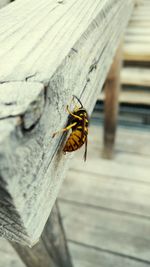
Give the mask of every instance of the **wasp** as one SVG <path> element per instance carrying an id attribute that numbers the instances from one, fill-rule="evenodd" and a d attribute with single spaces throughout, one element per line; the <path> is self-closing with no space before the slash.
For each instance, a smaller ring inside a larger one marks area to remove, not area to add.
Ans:
<path id="1" fill-rule="evenodd" d="M 88 114 L 86 110 L 83 106 L 81 102 L 78 98 L 77 96 L 73 95 L 73 100 L 76 99 L 80 105 L 76 105 L 72 112 L 71 110 L 70 112 L 69 106 L 67 104 L 67 111 L 69 114 L 68 121 L 66 127 L 57 132 L 56 131 L 53 135 L 53 137 L 57 134 L 63 132 L 69 131 L 71 129 L 72 131 L 69 136 L 67 140 L 63 149 L 63 153 L 70 152 L 77 150 L 84 144 L 85 144 L 84 161 L 86 161 L 87 153 L 87 144 L 88 138 L 87 140 L 88 132 L 88 127 L 89 119 Z"/>

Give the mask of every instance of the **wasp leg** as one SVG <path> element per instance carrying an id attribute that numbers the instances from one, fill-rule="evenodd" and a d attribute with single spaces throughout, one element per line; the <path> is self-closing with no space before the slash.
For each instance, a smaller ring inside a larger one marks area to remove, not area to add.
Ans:
<path id="1" fill-rule="evenodd" d="M 54 138 L 56 134 L 64 132 L 69 130 L 77 124 L 77 122 L 75 122 L 71 124 L 65 128 L 60 130 L 56 132 L 52 135 L 52 138 Z"/>
<path id="2" fill-rule="evenodd" d="M 66 107 L 69 114 L 73 116 L 75 118 L 76 118 L 80 120 L 81 120 L 83 119 L 79 116 L 75 115 L 69 110 L 69 106 L 67 104 L 67 107 Z"/>

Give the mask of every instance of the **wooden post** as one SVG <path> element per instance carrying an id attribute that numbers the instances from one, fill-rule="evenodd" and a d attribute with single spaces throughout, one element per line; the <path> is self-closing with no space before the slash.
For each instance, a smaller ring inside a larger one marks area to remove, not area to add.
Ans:
<path id="1" fill-rule="evenodd" d="M 27 267 L 72 267 L 72 265 L 66 241 L 63 227 L 57 203 L 56 203 L 48 220 L 45 227 L 39 242 L 32 248 L 26 247 L 14 242 L 10 242 L 13 247 L 17 252 Z"/>
<path id="2" fill-rule="evenodd" d="M 107 77 L 104 90 L 105 94 L 104 121 L 104 140 L 103 157 L 106 158 L 110 159 L 113 157 L 114 151 L 114 146 L 116 131 L 117 122 L 118 108 L 119 107 L 118 100 L 120 88 L 120 74 L 122 58 L 122 43 L 121 43 L 118 49 L 114 58 L 114 60 Z"/>

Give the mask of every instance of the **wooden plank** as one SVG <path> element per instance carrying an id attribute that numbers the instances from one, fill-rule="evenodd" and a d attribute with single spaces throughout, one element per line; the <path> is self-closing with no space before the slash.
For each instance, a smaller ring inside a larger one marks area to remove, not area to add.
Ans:
<path id="1" fill-rule="evenodd" d="M 125 179 L 121 176 L 121 172 L 119 177 L 111 177 L 111 171 L 109 168 L 109 164 L 107 164 L 107 173 L 104 175 L 100 174 L 95 174 L 92 169 L 88 172 L 85 170 L 80 171 L 75 169 L 71 170 L 68 175 L 66 180 L 61 190 L 60 198 L 60 202 L 63 200 L 73 203 L 77 203 L 88 206 L 92 206 L 96 208 L 100 208 L 117 211 L 124 212 L 128 214 L 132 214 L 136 216 L 146 217 L 150 220 L 150 207 L 149 203 L 150 189 L 150 183 L 143 183 L 137 179 L 136 181 Z M 146 169 L 149 174 L 150 172 L 150 167 Z M 101 164 L 101 159 L 99 159 L 99 160 Z M 80 191 L 82 187 L 82 192 Z M 100 167 L 103 168 L 103 165 Z"/>
<path id="2" fill-rule="evenodd" d="M 146 36 L 142 35 L 131 35 L 133 36 L 129 35 L 126 35 L 125 38 L 125 42 L 128 43 L 135 43 L 146 44 L 150 44 L 150 36 L 144 35 Z"/>
<path id="3" fill-rule="evenodd" d="M 148 105 L 149 107 L 150 103 L 150 92 L 144 91 L 144 88 L 143 91 L 138 90 L 134 90 L 130 87 L 127 88 L 129 89 L 121 91 L 119 98 L 119 102 L 122 103 L 135 104 L 133 105 L 139 104 L 143 105 L 141 104 Z M 105 99 L 105 98 L 104 94 L 100 94 L 102 95 L 99 98 L 99 99 L 104 101 Z"/>
<path id="4" fill-rule="evenodd" d="M 61 216 L 57 202 L 56 202 L 54 206 L 51 214 L 47 222 L 43 232 L 42 235 L 42 239 L 45 245 L 46 249 L 49 253 L 56 264 L 57 266 L 66 267 L 72 267 L 72 262 L 71 260 L 69 251 L 67 246 L 66 239 L 62 222 Z M 41 266 L 45 266 L 43 263 Z"/>
<path id="5" fill-rule="evenodd" d="M 25 263 L 27 267 L 40 267 L 42 266 L 49 267 L 49 266 L 56 267 L 60 266 L 65 267 L 72 267 L 72 263 L 70 257 L 70 256 L 67 245 L 63 227 L 59 210 L 57 203 L 56 202 L 54 206 L 50 217 L 47 222 L 41 237 L 38 243 L 32 248 L 30 248 L 26 246 L 21 246 L 20 244 L 13 242 L 10 243 L 19 255 L 24 263 Z"/>
<path id="6" fill-rule="evenodd" d="M 138 152 L 139 147 L 137 145 L 137 149 L 135 150 L 136 147 L 132 146 L 132 136 L 124 134 L 125 133 L 120 134 L 120 128 L 119 131 L 116 142 L 116 152 L 113 161 L 123 164 L 128 164 L 134 166 L 149 167 L 150 165 L 150 159 L 149 155 L 145 155 L 139 151 Z M 102 129 L 99 128 L 101 127 L 96 127 L 94 130 L 93 126 L 91 130 L 90 128 L 89 142 L 88 149 L 88 158 L 90 161 L 90 158 L 94 157 L 101 158 L 100 155 L 100 150 L 101 152 L 103 146 L 102 139 L 100 138 L 98 139 L 97 131 L 98 133 L 99 131 L 99 135 L 102 136 Z M 141 146 L 145 144 L 147 144 L 148 149 L 150 149 L 148 144 L 149 140 L 140 138 L 140 144 Z M 123 146 L 122 144 L 123 143 L 119 141 L 121 140 L 126 140 L 126 143 L 125 141 Z M 135 135 L 136 140 L 139 140 L 137 135 L 136 137 Z M 130 149 L 128 152 L 128 147 L 130 144 Z M 110 170 L 109 167 L 109 161 L 108 164 L 108 170 Z M 80 153 L 77 154 L 79 154 L 78 156 L 80 157 Z M 148 131 L 147 134 L 148 136 Z M 140 132 L 139 135 L 140 137 Z"/>
<path id="7" fill-rule="evenodd" d="M 148 156 L 138 154 L 134 153 L 134 150 L 131 154 L 129 151 L 124 151 L 125 144 L 124 147 L 119 149 L 116 146 L 116 152 L 115 156 L 114 161 L 122 164 L 123 163 L 135 166 L 148 167 L 150 166 L 150 160 Z M 100 152 L 102 150 L 102 145 L 100 142 L 96 141 L 94 141 L 94 145 L 93 143 L 91 147 L 89 144 L 88 151 L 88 157 L 89 159 L 94 156 L 95 157 L 101 158 L 100 156 Z M 92 143 L 92 139 L 90 137 L 89 142 L 90 143 Z M 100 148 L 100 151 L 99 150 L 98 148 Z"/>
<path id="8" fill-rule="evenodd" d="M 65 202 L 61 201 L 60 206 L 67 235 L 68 240 L 71 241 L 78 242 L 84 245 L 89 245 L 94 247 L 98 249 L 109 251 L 116 254 L 121 254 L 122 256 L 131 257 L 137 260 L 142 260 L 148 263 L 149 265 L 150 261 L 149 246 L 150 242 L 149 231 L 149 219 L 141 217 L 138 217 L 123 213 L 102 209 L 90 207 L 83 205 L 79 205 Z"/>
<path id="9" fill-rule="evenodd" d="M 143 261 L 139 262 L 133 259 L 130 259 L 125 257 L 121 255 L 116 255 L 108 251 L 97 250 L 90 246 L 83 246 L 82 244 L 78 244 L 70 242 L 69 243 L 69 249 L 70 249 L 73 260 L 74 266 L 77 267 L 99 267 L 100 262 L 103 267 L 110 267 L 115 266 L 120 267 L 124 266 L 133 267 L 147 267 L 148 265 L 144 262 Z M 3 248 L 3 251 L 0 251 L 0 267 L 6 266 L 9 267 L 23 267 L 25 266 L 17 256 L 15 252 L 10 246 L 7 242 L 6 240 L 0 240 L 0 247 Z"/>
<path id="10" fill-rule="evenodd" d="M 75 43 L 97 15 L 106 4 L 112 1 L 104 1 L 102 6 L 98 0 L 94 4 L 89 1 L 88 4 L 77 2 L 72 0 L 64 4 L 55 3 L 51 0 L 47 5 L 47 1 L 43 0 L 40 4 L 28 0 L 28 6 L 22 3 L 22 8 L 23 12 L 21 12 L 16 24 L 14 20 L 15 14 L 15 8 L 17 13 L 19 3 L 14 3 L 12 11 L 13 15 L 9 14 L 9 21 L 8 19 L 6 9 L 3 15 L 3 26 L 0 30 L 1 34 L 1 58 L 3 58 L 3 70 L 0 77 L 0 80 L 15 79 L 20 79 L 22 80 L 31 75 L 33 75 L 32 80 L 47 80 L 54 72 L 68 53 Z M 31 42 L 29 42 L 31 33 L 34 28 L 34 34 Z M 43 37 L 43 43 L 39 46 L 39 38 L 41 41 Z M 20 69 L 20 63 L 23 59 L 23 64 Z M 131 1 L 128 1 L 126 5 L 131 5 Z M 83 10 L 85 12 L 80 12 L 79 6 Z M 8 56 L 11 63 L 8 65 Z M 23 29 L 19 30 L 21 26 L 24 25 Z M 50 61 L 46 61 L 48 57 L 50 57 Z M 63 32 L 61 27 L 64 23 Z M 55 48 L 56 54 L 52 53 Z M 62 31 L 61 35 L 56 33 Z M 5 46 L 5 42 L 7 39 L 7 46 Z M 16 34 L 11 34 L 17 30 Z M 117 5 L 115 6 L 118 8 L 121 6 Z M 63 35 L 63 42 L 59 42 L 61 41 Z M 36 9 L 36 13 L 32 13 Z M 40 22 L 40 28 L 38 27 Z M 44 64 L 44 70 L 43 67 L 43 62 Z M 45 34 L 43 31 L 44 28 Z"/>
<path id="11" fill-rule="evenodd" d="M 120 96 L 119 101 L 122 103 L 139 104 L 148 105 L 149 107 L 150 103 L 150 92 L 135 90 L 136 91 L 132 91 L 132 88 L 128 88 L 128 90 L 126 91 L 122 91 Z"/>
<path id="12" fill-rule="evenodd" d="M 69 242 L 69 246 L 71 251 L 74 258 L 74 266 L 77 267 L 100 267 L 98 266 L 106 267 L 110 267 L 115 266 L 120 267 L 124 266 L 133 267 L 147 267 L 148 265 L 146 262 L 142 261 L 140 262 L 135 259 L 133 259 L 112 253 L 109 251 L 94 249 L 93 247 L 89 246 L 84 246 L 84 245 L 72 242 Z"/>
<path id="13" fill-rule="evenodd" d="M 150 55 L 149 44 L 135 44 L 137 43 L 127 44 L 127 42 L 124 46 L 123 51 L 123 56 L 125 61 L 138 61 L 149 62 L 150 60 Z"/>
<path id="14" fill-rule="evenodd" d="M 27 267 L 40 267 L 44 265 L 46 267 L 52 266 L 53 267 L 57 267 L 57 266 L 49 255 L 49 253 L 45 248 L 45 246 L 43 242 L 41 242 L 37 243 L 34 247 L 30 248 L 26 246 L 21 246 L 17 243 L 13 242 L 10 243 L 17 252 L 20 256 L 20 257 L 23 261 Z"/>
<path id="15" fill-rule="evenodd" d="M 133 26 L 137 25 L 136 26 L 140 27 L 144 27 L 149 28 L 150 26 L 150 21 L 149 20 L 145 21 L 141 21 L 140 19 L 138 20 L 131 20 L 129 25 Z"/>
<path id="16" fill-rule="evenodd" d="M 71 157 L 62 154 L 62 135 L 52 139 L 53 132 L 64 126 L 68 117 L 65 108 L 74 94 L 80 98 L 90 114 L 97 99 L 98 92 L 102 87 L 120 39 L 129 19 L 134 3 L 130 0 L 117 2 L 113 0 L 94 1 L 78 1 L 72 0 L 64 3 L 42 0 L 40 2 L 27 0 L 26 2 L 16 1 L 4 9 L 0 21 L 0 40 L 1 44 L 0 57 L 1 70 L 0 79 L 1 86 L 6 87 L 15 82 L 26 83 L 32 82 L 31 90 L 35 91 L 36 83 L 41 87 L 41 101 L 35 94 L 35 102 L 28 103 L 23 112 L 15 114 L 10 123 L 11 111 L 8 118 L 4 116 L 0 126 L 4 133 L 1 142 L 1 186 L 2 190 L 1 199 L 2 206 L 1 211 L 4 215 L 1 221 L 1 234 L 7 238 L 31 246 L 38 241 L 56 198 Z M 18 117 L 22 119 L 18 126 Z M 16 98 L 17 106 L 19 105 Z"/>
<path id="17" fill-rule="evenodd" d="M 143 129 L 142 129 L 137 132 L 137 130 L 133 128 L 131 129 L 130 127 L 130 129 L 126 127 L 118 127 L 117 137 L 116 142 L 116 151 L 118 151 L 118 153 L 127 152 L 135 155 L 141 155 L 146 157 L 149 158 L 150 154 L 150 150 L 149 146 L 150 142 L 150 138 L 149 131 L 145 130 L 144 132 Z M 95 150 L 97 146 L 97 141 L 102 148 L 102 129 L 101 127 L 97 128 L 97 126 L 91 126 L 93 127 L 89 129 L 89 143 L 92 143 Z M 99 136 L 100 134 L 101 138 L 99 138 Z M 99 135 L 97 133 L 99 131 Z M 126 141 L 126 142 L 124 141 L 125 139 Z M 138 139 L 138 143 L 137 141 Z"/>
<path id="18" fill-rule="evenodd" d="M 133 85 L 142 86 L 146 86 L 150 87 L 150 70 L 149 68 L 145 68 L 129 67 L 124 67 L 121 72 L 121 83 L 125 85 Z"/>
<path id="19" fill-rule="evenodd" d="M 148 36 L 150 33 L 150 29 L 149 28 L 135 27 L 128 27 L 126 31 L 126 35 L 129 36 L 129 35 L 134 36 L 132 35 L 139 36 L 137 35 L 144 36 Z"/>
<path id="20" fill-rule="evenodd" d="M 148 183 L 149 181 L 149 173 L 147 169 L 145 167 L 141 168 L 141 166 L 135 166 L 129 165 L 125 163 L 120 164 L 120 163 L 112 161 L 109 162 L 109 167 L 111 171 L 111 176 L 114 177 L 120 177 L 121 173 L 122 174 L 122 178 L 129 180 L 137 180 L 139 181 Z M 78 166 L 76 168 L 79 172 L 84 170 L 86 166 L 86 171 L 89 172 L 90 172 L 92 168 L 94 174 L 99 175 L 97 174 L 106 175 L 108 174 L 108 164 L 107 160 L 102 159 L 95 157 L 96 158 L 93 157 L 86 165 L 79 161 L 82 161 L 78 159 L 74 159 L 74 163 L 72 167 L 74 170 L 74 166 Z M 126 168 L 128 171 L 129 172 L 125 172 Z"/>
<path id="21" fill-rule="evenodd" d="M 150 23 L 150 16 L 149 18 L 150 11 L 149 14 L 142 14 L 144 15 L 140 14 L 135 14 L 134 11 L 130 21 L 138 20 L 139 22 L 139 20 L 142 21 L 149 21 Z"/>

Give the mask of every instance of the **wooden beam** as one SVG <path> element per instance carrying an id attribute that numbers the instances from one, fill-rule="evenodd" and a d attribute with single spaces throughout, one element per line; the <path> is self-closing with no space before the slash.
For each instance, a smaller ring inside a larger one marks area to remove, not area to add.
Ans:
<path id="1" fill-rule="evenodd" d="M 103 85 L 115 52 L 132 12 L 133 0 L 102 0 L 88 1 L 77 0 L 63 1 L 43 0 L 39 1 L 27 0 L 25 1 L 15 1 L 1 10 L 0 23 L 0 41 L 1 45 L 0 54 L 0 96 L 2 100 L 0 104 L 0 129 L 1 133 L 0 140 L 1 161 L 0 170 L 0 188 L 1 192 L 0 201 L 0 235 L 10 240 L 18 242 L 24 245 L 32 246 L 38 241 L 40 237 L 55 201 L 69 165 L 70 155 L 64 155 L 62 151 L 65 137 L 61 135 L 52 138 L 53 133 L 64 126 L 69 118 L 65 108 L 75 94 L 80 98 L 90 115 L 93 109 L 99 93 Z"/>
<path id="2" fill-rule="evenodd" d="M 27 267 L 40 267 L 42 266 L 47 267 L 51 266 L 52 267 L 72 267 L 71 259 L 69 253 L 67 246 L 66 240 L 62 223 L 59 210 L 57 203 L 56 203 L 48 220 L 45 227 L 41 237 L 39 241 L 36 245 L 31 248 L 30 248 L 26 246 L 22 246 L 19 244 L 14 242 L 10 242 L 13 247 L 17 252 Z"/>
<path id="3" fill-rule="evenodd" d="M 116 131 L 117 122 L 118 108 L 119 99 L 120 83 L 120 75 L 122 60 L 122 43 L 121 43 L 117 51 L 111 67 L 106 80 L 104 90 L 105 94 L 104 119 L 104 142 L 103 157 L 107 158 L 111 158 L 113 157 L 115 137 Z"/>
<path id="4" fill-rule="evenodd" d="M 66 267 L 72 267 L 72 264 L 71 259 L 67 245 L 67 243 L 65 233 L 63 227 L 62 220 L 59 208 L 58 203 L 56 202 L 53 208 L 50 216 L 47 222 L 43 232 L 42 235 L 42 239 L 45 245 L 47 250 L 51 255 L 54 261 L 57 265 L 57 266 Z"/>
<path id="5" fill-rule="evenodd" d="M 52 267 L 57 267 L 57 266 L 54 262 L 50 256 L 48 251 L 46 250 L 45 245 L 42 241 L 42 240 L 38 243 L 32 248 L 21 246 L 19 244 L 11 242 L 11 244 L 16 251 L 19 255 L 22 260 L 26 265 L 28 267 L 39 267 L 43 266 L 47 267 L 51 266 Z"/>

